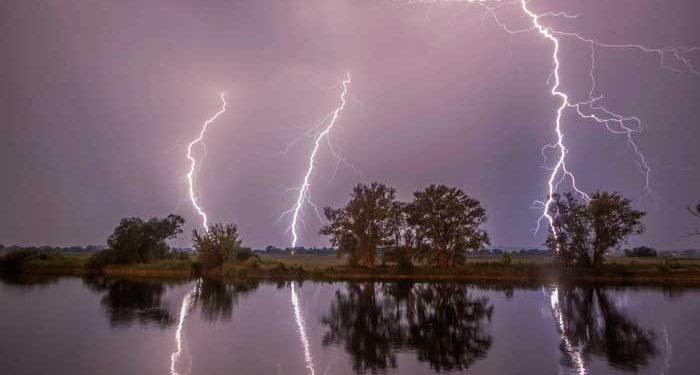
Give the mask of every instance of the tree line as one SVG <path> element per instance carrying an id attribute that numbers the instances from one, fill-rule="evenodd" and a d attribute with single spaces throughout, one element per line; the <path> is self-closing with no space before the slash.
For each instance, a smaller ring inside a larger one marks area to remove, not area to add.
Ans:
<path id="1" fill-rule="evenodd" d="M 403 269 L 408 269 L 417 264 L 429 265 L 443 269 L 452 269 L 464 262 L 467 254 L 482 252 L 491 241 L 485 227 L 488 213 L 478 200 L 466 194 L 460 189 L 443 185 L 432 185 L 413 193 L 413 200 L 409 202 L 398 201 L 395 189 L 379 182 L 368 184 L 358 184 L 352 189 L 349 201 L 341 208 L 325 207 L 323 212 L 329 222 L 320 229 L 320 234 L 327 236 L 338 257 L 345 258 L 349 265 L 373 268 L 380 264 L 392 263 Z M 548 213 L 552 220 L 546 245 L 561 266 L 597 267 L 602 264 L 609 250 L 618 248 L 632 236 L 644 233 L 645 227 L 642 221 L 646 213 L 633 208 L 630 199 L 617 192 L 610 193 L 597 191 L 589 196 L 571 194 L 554 194 Z M 149 263 L 166 259 L 189 258 L 187 254 L 174 251 L 166 243 L 181 233 L 185 219 L 175 214 L 163 218 L 123 218 L 107 240 L 108 248 L 92 255 L 88 262 L 88 267 L 99 268 L 109 264 Z M 236 225 L 214 223 L 203 234 L 194 229 L 192 237 L 199 264 L 206 269 L 218 267 L 228 261 L 247 261 L 254 263 L 260 259 L 251 249 L 243 246 Z M 19 269 L 30 261 L 50 259 L 54 253 L 21 249 L 0 257 L 0 269 Z M 627 253 L 636 256 L 654 256 L 650 250 L 643 248 Z M 700 219 L 700 204 L 687 209 Z"/>
<path id="2" fill-rule="evenodd" d="M 319 233 L 329 236 L 331 244 L 337 247 L 339 256 L 346 256 L 350 265 L 360 264 L 371 268 L 376 265 L 377 254 L 381 253 L 385 260 L 392 261 L 405 269 L 417 262 L 450 269 L 464 261 L 466 253 L 479 251 L 491 242 L 484 227 L 488 216 L 479 201 L 467 195 L 461 189 L 439 185 L 432 185 L 413 194 L 414 198 L 412 202 L 401 202 L 396 199 L 396 189 L 377 182 L 368 185 L 360 184 L 354 187 L 348 203 L 342 208 L 326 207 L 324 211 L 329 222 Z M 577 196 L 571 193 L 554 195 L 548 214 L 553 218 L 546 244 L 561 265 L 595 267 L 602 264 L 608 251 L 624 243 L 633 235 L 642 234 L 645 230 L 642 220 L 646 213 L 632 208 L 631 200 L 618 193 L 596 192 L 588 196 Z"/>

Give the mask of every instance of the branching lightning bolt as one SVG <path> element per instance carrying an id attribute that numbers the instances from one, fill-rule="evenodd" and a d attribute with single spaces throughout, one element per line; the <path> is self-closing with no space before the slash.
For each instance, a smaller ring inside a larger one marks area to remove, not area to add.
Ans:
<path id="1" fill-rule="evenodd" d="M 640 117 L 621 115 L 597 103 L 604 97 L 596 96 L 595 59 L 595 48 L 614 49 L 629 49 L 648 54 L 658 54 L 661 68 L 676 73 L 689 73 L 700 76 L 700 72 L 687 57 L 689 53 L 700 51 L 700 47 L 668 46 L 653 48 L 638 44 L 617 44 L 601 42 L 573 32 L 559 31 L 543 25 L 540 20 L 545 17 L 561 17 L 570 19 L 578 16 L 562 12 L 553 12 L 537 13 L 528 8 L 529 0 L 409 0 L 408 3 L 458 2 L 477 5 L 485 9 L 484 15 L 490 15 L 501 28 L 510 35 L 535 31 L 553 44 L 552 59 L 553 69 L 548 82 L 553 79 L 551 94 L 561 100 L 556 111 L 554 131 L 557 142 L 543 146 L 542 153 L 546 160 L 548 150 L 557 150 L 558 156 L 548 176 L 546 197 L 545 201 L 535 201 L 543 209 L 534 232 L 539 231 L 541 222 L 547 219 L 553 236 L 558 235 L 553 224 L 554 219 L 549 212 L 554 201 L 554 195 L 564 181 L 570 181 L 571 189 L 589 201 L 589 196 L 577 187 L 575 175 L 567 166 L 567 157 L 568 151 L 562 126 L 562 118 L 567 109 L 573 110 L 580 118 L 593 121 L 604 126 L 610 133 L 623 135 L 639 166 L 644 178 L 644 192 L 652 192 L 650 184 L 651 168 L 633 136 L 642 131 L 644 127 Z M 560 61 L 560 44 L 562 38 L 570 38 L 586 44 L 590 47 L 591 66 L 590 71 L 591 88 L 587 98 L 579 101 L 572 101 L 570 95 L 561 86 Z M 500 20 L 496 11 L 505 6 L 518 6 L 530 22 L 530 27 L 513 29 Z M 669 56 L 676 66 L 667 64 Z"/>
<path id="2" fill-rule="evenodd" d="M 288 215 L 292 216 L 291 224 L 289 229 L 292 235 L 292 248 L 296 247 L 298 240 L 298 231 L 301 220 L 301 215 L 302 209 L 305 203 L 311 206 L 318 214 L 318 207 L 310 200 L 310 194 L 311 176 L 313 172 L 315 164 L 315 160 L 322 143 L 325 138 L 333 155 L 348 166 L 352 166 L 339 155 L 333 148 L 330 141 L 330 132 L 335 127 L 341 112 L 346 107 L 348 92 L 348 87 L 351 82 L 351 76 L 349 71 L 342 82 L 341 104 L 334 110 L 327 126 L 320 132 L 316 136 L 313 148 L 308 160 L 308 166 L 301 185 L 295 189 L 298 193 L 295 203 L 291 209 L 283 213 L 280 218 Z"/>
<path id="3" fill-rule="evenodd" d="M 198 201 L 195 184 L 195 178 L 199 170 L 197 165 L 197 161 L 193 155 L 193 147 L 197 144 L 201 144 L 204 148 L 206 155 L 206 148 L 203 139 L 209 125 L 214 121 L 222 114 L 226 111 L 226 101 L 223 93 L 221 93 L 220 98 L 222 102 L 222 108 L 212 117 L 205 121 L 198 137 L 193 140 L 188 144 L 186 157 L 190 162 L 190 169 L 186 176 L 190 201 L 202 219 L 202 225 L 205 231 L 208 232 L 208 226 L 207 215 L 200 205 Z"/>

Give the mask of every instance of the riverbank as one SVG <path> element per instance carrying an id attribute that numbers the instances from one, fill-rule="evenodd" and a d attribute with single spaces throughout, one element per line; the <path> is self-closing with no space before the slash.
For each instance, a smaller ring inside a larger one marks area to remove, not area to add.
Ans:
<path id="1" fill-rule="evenodd" d="M 700 260 L 690 259 L 643 259 L 617 258 L 596 269 L 562 268 L 554 265 L 550 257 L 514 257 L 511 264 L 503 264 L 498 257 L 479 257 L 469 258 L 466 263 L 454 269 L 444 270 L 429 266 L 416 266 L 409 269 L 400 269 L 394 266 L 378 266 L 373 269 L 347 266 L 334 257 L 306 255 L 263 256 L 259 261 L 237 262 L 227 262 L 220 268 L 202 271 L 195 259 L 167 260 L 146 264 L 120 265 L 108 265 L 99 270 L 88 268 L 86 255 L 62 255 L 39 260 L 33 260 L 21 268 L 22 274 L 75 275 L 103 274 L 107 276 L 151 278 L 188 279 L 202 275 L 223 280 L 242 279 L 339 281 L 368 280 L 460 281 L 533 282 L 548 283 L 562 281 L 615 284 L 632 284 L 687 285 L 700 286 Z"/>

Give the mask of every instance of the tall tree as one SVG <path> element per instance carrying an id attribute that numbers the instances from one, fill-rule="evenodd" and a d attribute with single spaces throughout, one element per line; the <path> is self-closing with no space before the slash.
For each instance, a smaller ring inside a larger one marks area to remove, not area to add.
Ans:
<path id="1" fill-rule="evenodd" d="M 350 200 L 344 208 L 335 209 L 330 207 L 323 208 L 329 224 L 323 227 L 319 233 L 330 236 L 330 243 L 337 248 L 338 257 L 347 256 L 351 264 L 361 263 L 370 268 L 374 267 L 377 249 L 392 245 L 396 238 L 397 231 L 400 230 L 400 220 L 396 217 L 401 214 L 401 204 L 395 198 L 395 189 L 386 186 L 376 181 L 369 185 L 359 184 L 353 188 Z"/>
<path id="2" fill-rule="evenodd" d="M 441 185 L 432 185 L 424 190 L 414 193 L 415 198 L 413 202 L 408 204 L 406 208 L 408 224 L 414 228 L 420 255 L 443 268 L 451 268 L 463 259 L 466 250 L 479 250 L 489 243 L 489 238 L 487 232 L 481 228 L 487 219 L 486 211 L 481 205 L 479 201 L 468 196 L 462 190 Z"/>
<path id="3" fill-rule="evenodd" d="M 166 240 L 175 238 L 182 231 L 181 227 L 185 222 L 183 218 L 177 215 L 170 215 L 165 218 L 152 218 L 147 221 L 137 218 L 128 218 L 122 219 L 112 235 L 107 239 L 107 244 L 112 251 L 112 255 L 118 263 L 147 263 L 164 257 L 169 250 Z"/>
<path id="4" fill-rule="evenodd" d="M 642 234 L 645 228 L 641 221 L 646 213 L 632 208 L 630 199 L 624 197 L 619 193 L 597 192 L 592 195 L 589 202 L 578 199 L 573 194 L 555 195 L 550 211 L 553 219 L 554 234 L 551 229 L 546 244 L 557 255 L 562 264 L 567 265 L 597 266 L 603 263 L 607 251 L 618 246 L 626 241 L 632 235 Z"/>

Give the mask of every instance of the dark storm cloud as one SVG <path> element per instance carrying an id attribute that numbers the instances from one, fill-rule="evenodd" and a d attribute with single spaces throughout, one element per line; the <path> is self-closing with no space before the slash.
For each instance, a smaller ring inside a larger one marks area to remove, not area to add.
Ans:
<path id="1" fill-rule="evenodd" d="M 190 230 L 199 220 L 184 198 L 185 144 L 198 133 L 201 123 L 218 109 L 218 91 L 226 91 L 230 110 L 212 125 L 206 139 L 209 153 L 199 177 L 202 203 L 212 220 L 237 222 L 248 245 L 288 244 L 287 221 L 273 222 L 295 199 L 285 188 L 299 184 L 312 139 L 304 139 L 284 154 L 286 144 L 303 134 L 306 126 L 332 110 L 338 104 L 339 80 L 348 69 L 352 72 L 351 101 L 332 137 L 340 150 L 370 180 L 381 180 L 396 187 L 405 200 L 412 192 L 434 182 L 458 186 L 482 201 L 491 215 L 488 228 L 496 245 L 542 244 L 543 237 L 531 234 L 538 214 L 530 202 L 543 197 L 547 173 L 539 149 L 552 140 L 553 112 L 557 104 L 545 84 L 551 68 L 551 45 L 535 33 L 508 36 L 476 8 L 457 4 L 428 6 L 382 1 L 4 1 L 0 7 L 0 103 L 1 127 L 0 242 L 8 244 L 101 244 L 121 217 L 162 215 L 175 210 L 188 219 Z M 649 127 L 637 139 L 653 165 L 652 184 L 659 197 L 642 193 L 643 178 L 623 137 L 611 135 L 599 126 L 567 116 L 565 128 L 571 150 L 570 163 L 584 189 L 621 190 L 649 213 L 643 242 L 664 247 L 691 247 L 695 242 L 682 236 L 694 225 L 683 207 L 700 199 L 697 103 L 700 98 L 700 77 L 660 70 L 658 57 L 631 51 L 598 51 L 598 92 L 606 94 L 605 105 L 643 118 Z M 651 45 L 700 45 L 697 3 L 691 0 L 662 2 L 628 0 L 581 5 L 579 1 L 533 2 L 539 10 L 563 9 L 578 13 L 578 19 L 552 22 L 610 42 L 636 41 Z M 311 193 L 320 205 L 341 205 L 361 176 L 342 165 L 332 180 L 336 163 L 323 148 Z M 571 42 L 562 46 L 564 86 L 578 96 L 589 90 L 587 46 Z M 300 243 L 321 245 L 326 242 L 316 234 L 320 223 L 310 214 Z M 503 18 L 514 25 L 526 25 L 517 12 L 504 11 Z"/>

